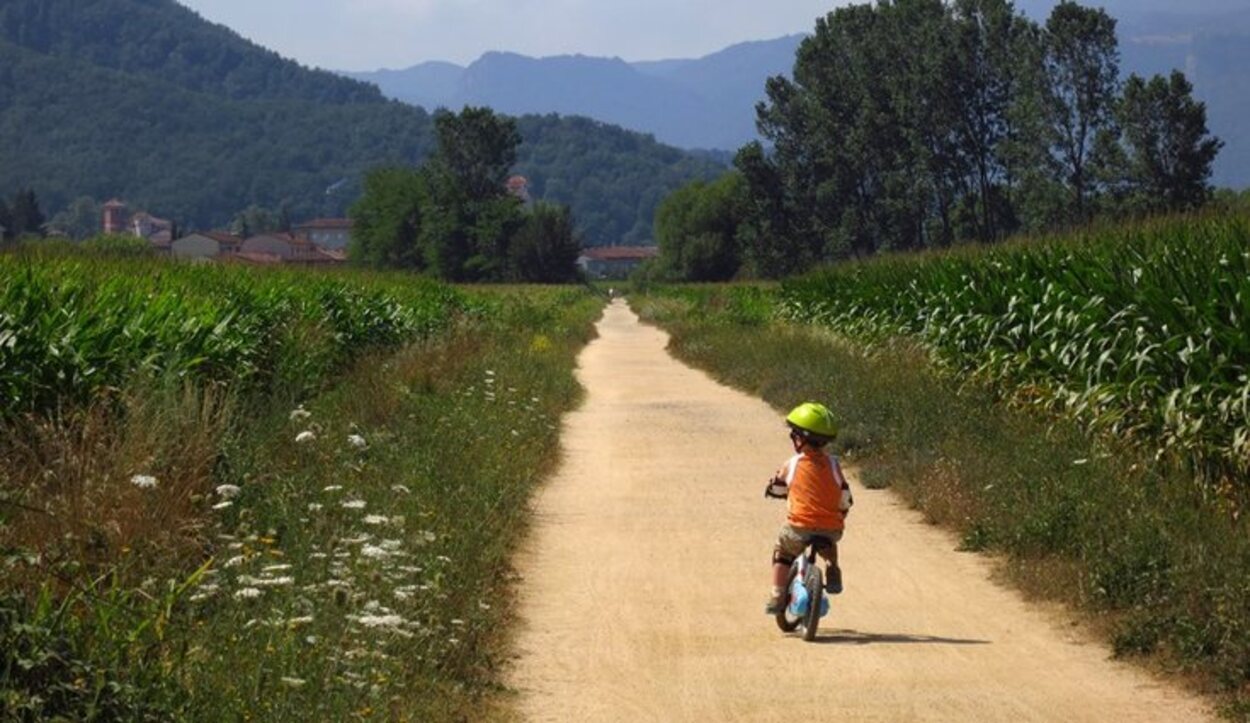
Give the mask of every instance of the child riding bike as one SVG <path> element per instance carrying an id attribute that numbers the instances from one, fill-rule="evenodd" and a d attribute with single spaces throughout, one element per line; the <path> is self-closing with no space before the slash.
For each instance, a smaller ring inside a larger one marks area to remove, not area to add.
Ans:
<path id="1" fill-rule="evenodd" d="M 827 561 L 826 592 L 840 594 L 843 589 L 836 544 L 842 537 L 846 517 L 853 502 L 852 494 L 836 456 L 826 452 L 825 447 L 836 437 L 837 427 L 831 411 L 825 405 L 808 402 L 795 407 L 786 418 L 795 455 L 774 475 L 766 489 L 766 496 L 788 499 L 787 523 L 782 526 L 772 557 L 772 594 L 765 611 L 771 615 L 779 614 L 785 603 L 785 586 L 791 564 L 815 537 L 824 537 L 833 544 L 819 552 Z"/>

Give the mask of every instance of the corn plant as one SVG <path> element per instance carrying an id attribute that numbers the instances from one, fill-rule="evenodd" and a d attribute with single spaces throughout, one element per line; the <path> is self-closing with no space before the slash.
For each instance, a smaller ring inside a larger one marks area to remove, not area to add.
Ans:
<path id="1" fill-rule="evenodd" d="M 1250 325 L 1250 218 L 1209 216 L 1162 220 L 1114 230 L 1090 231 L 1067 240 L 886 259 L 834 268 L 783 283 L 777 313 L 786 319 L 827 325 L 851 336 L 874 339 L 902 335 L 921 339 L 941 362 L 959 371 L 982 374 L 1033 401 L 1073 412 L 1097 427 L 1153 445 L 1160 453 L 1179 452 L 1189 457 L 1204 476 L 1225 481 L 1250 472 Z"/>

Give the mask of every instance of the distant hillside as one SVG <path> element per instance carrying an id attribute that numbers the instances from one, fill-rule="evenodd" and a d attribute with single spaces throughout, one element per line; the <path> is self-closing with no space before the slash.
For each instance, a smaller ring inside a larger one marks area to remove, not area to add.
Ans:
<path id="1" fill-rule="evenodd" d="M 185 228 L 221 226 L 247 206 L 287 207 L 293 218 L 339 215 L 357 198 L 363 173 L 377 165 L 418 163 L 433 147 L 432 123 L 426 111 L 387 99 L 374 87 L 329 73 L 306 69 L 201 18 L 172 0 L 0 0 L 0 196 L 22 185 L 35 188 L 46 211 L 54 212 L 82 194 L 101 200 L 116 196 L 158 215 L 175 219 Z M 519 121 L 524 136 L 519 172 L 535 174 L 534 193 L 569 202 L 587 240 L 598 244 L 647 241 L 656 200 L 687 180 L 719 174 L 724 164 L 663 146 L 639 134 L 580 119 L 532 118 Z"/>
<path id="2" fill-rule="evenodd" d="M 790 73 L 802 34 L 773 40 L 739 44 L 704 58 L 627 63 L 621 60 L 574 56 L 538 59 L 508 53 L 490 53 L 466 68 L 446 63 L 427 63 L 405 70 L 348 74 L 376 84 L 386 96 L 428 108 L 480 103 L 512 114 L 556 112 L 583 115 L 655 135 L 658 140 L 682 147 L 733 150 L 756 137 L 754 104 L 763 98 L 766 77 Z M 1198 10 L 1176 0 L 1106 0 L 1090 4 L 1105 6 L 1119 20 L 1123 71 L 1142 74 L 1167 73 L 1174 67 L 1184 70 L 1195 85 L 1195 95 L 1207 103 L 1210 130 L 1227 144 L 1216 164 L 1214 182 L 1235 187 L 1250 186 L 1250 72 L 1250 7 L 1245 0 L 1206 0 Z M 1054 4 L 1054 0 L 1025 0 L 1016 4 L 1032 18 L 1044 21 Z"/>
<path id="3" fill-rule="evenodd" d="M 687 148 L 734 149 L 755 138 L 753 105 L 763 99 L 764 82 L 770 75 L 789 74 L 801 35 L 769 41 L 744 43 L 699 59 L 627 63 L 623 60 L 580 56 L 561 56 L 537 59 L 511 53 L 488 53 L 466 68 L 446 63 L 426 63 L 404 70 L 345 74 L 351 77 L 377 84 L 386 96 L 428 108 L 442 106 L 457 108 L 466 104 L 487 105 L 507 114 L 556 113 L 581 115 L 654 135 L 658 141 Z"/>

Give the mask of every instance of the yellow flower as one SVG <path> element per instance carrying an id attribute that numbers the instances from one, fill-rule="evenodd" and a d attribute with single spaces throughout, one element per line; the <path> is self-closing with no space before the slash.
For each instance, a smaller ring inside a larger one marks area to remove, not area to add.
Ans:
<path id="1" fill-rule="evenodd" d="M 533 337 L 530 347 L 531 352 L 540 353 L 550 351 L 552 347 L 552 343 L 549 337 L 543 334 L 538 334 Z"/>

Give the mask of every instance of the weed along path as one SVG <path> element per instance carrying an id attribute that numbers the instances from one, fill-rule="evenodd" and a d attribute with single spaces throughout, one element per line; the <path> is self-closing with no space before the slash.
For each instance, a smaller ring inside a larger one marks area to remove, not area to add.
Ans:
<path id="1" fill-rule="evenodd" d="M 790 452 L 779 416 L 763 402 L 726 388 L 669 357 L 664 333 L 644 325 L 618 300 L 599 323 L 599 337 L 581 354 L 579 376 L 589 393 L 584 406 L 564 419 L 564 462 L 535 500 L 535 525 L 519 555 L 521 619 L 509 683 L 520 692 L 519 708 L 526 719 L 537 721 L 853 720 L 904 721 L 1170 721 L 1206 719 L 1204 704 L 1126 665 L 1109 660 L 1106 648 L 1077 639 L 1057 615 L 1041 611 L 990 581 L 990 564 L 979 556 L 955 552 L 955 542 L 886 493 L 859 488 L 842 550 L 847 592 L 837 598 L 815 644 L 782 634 L 764 613 L 771 545 L 784 513 L 782 504 L 762 499 L 763 481 Z"/>

